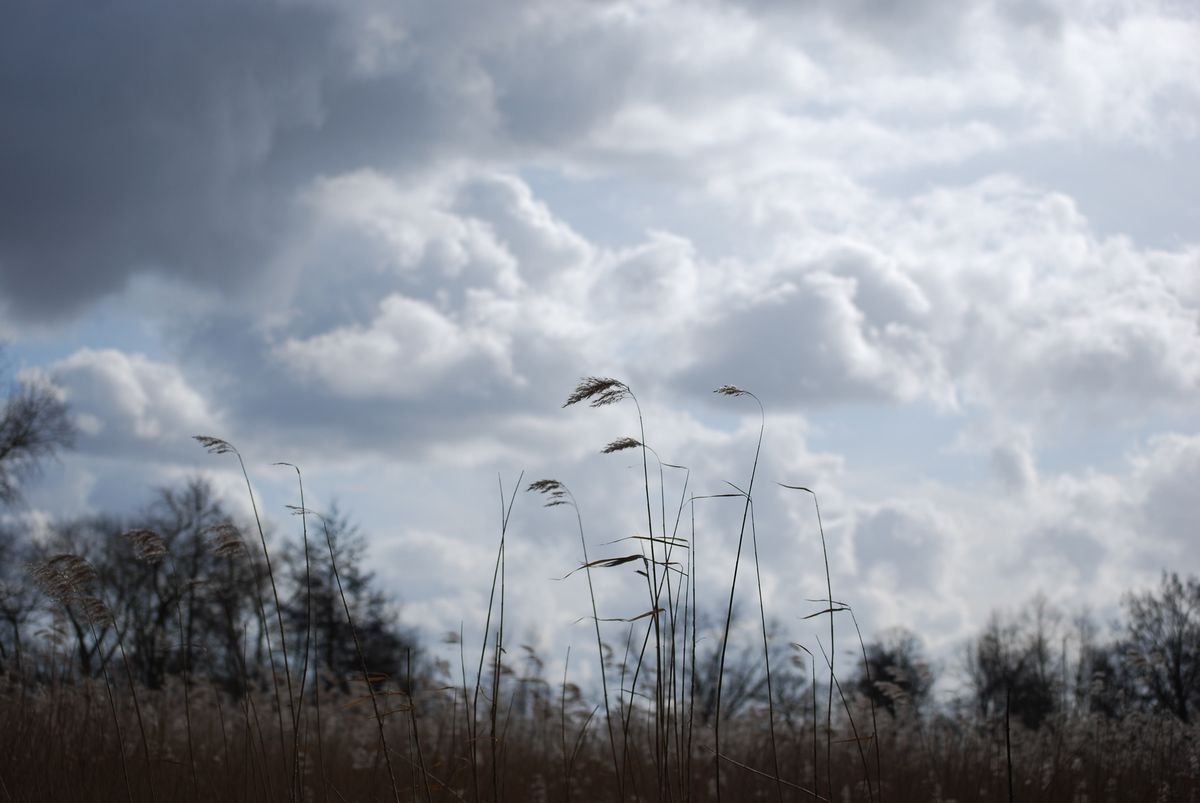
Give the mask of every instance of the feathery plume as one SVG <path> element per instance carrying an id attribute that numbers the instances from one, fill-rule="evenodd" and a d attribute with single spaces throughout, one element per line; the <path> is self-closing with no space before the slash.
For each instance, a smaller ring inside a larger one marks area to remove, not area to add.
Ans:
<path id="1" fill-rule="evenodd" d="M 94 596 L 85 596 L 80 601 L 85 616 L 95 625 L 104 625 L 113 624 L 114 618 L 111 609 L 99 598 Z"/>
<path id="2" fill-rule="evenodd" d="M 70 553 L 63 553 L 51 557 L 30 567 L 30 572 L 37 586 L 46 594 L 54 599 L 65 602 L 84 594 L 89 590 L 96 577 L 96 572 L 93 566 L 80 556 Z"/>
<path id="3" fill-rule="evenodd" d="M 561 482 L 551 479 L 543 479 L 531 483 L 527 488 L 526 492 L 537 492 L 547 495 L 548 499 L 545 503 L 546 508 L 562 505 L 571 504 L 569 492 Z"/>
<path id="4" fill-rule="evenodd" d="M 124 533 L 123 537 L 132 543 L 136 559 L 153 565 L 162 561 L 168 554 L 167 546 L 162 536 L 156 532 L 148 529 L 136 529 Z"/>
<path id="5" fill-rule="evenodd" d="M 197 435 L 192 437 L 211 453 L 214 454 L 237 453 L 236 448 L 231 444 L 223 439 L 211 436 Z"/>
<path id="6" fill-rule="evenodd" d="M 630 390 L 626 384 L 613 378 L 597 377 L 583 378 L 562 406 L 567 407 L 582 401 L 589 401 L 591 407 L 599 407 L 618 402 L 630 396 Z"/>
<path id="7" fill-rule="evenodd" d="M 229 522 L 223 522 L 212 527 L 209 531 L 211 533 L 210 550 L 213 556 L 222 558 L 231 557 L 246 553 L 246 547 L 237 527 Z"/>
<path id="8" fill-rule="evenodd" d="M 609 454 L 620 451 L 642 446 L 641 442 L 631 437 L 622 437 L 607 444 L 601 452 L 603 454 Z"/>

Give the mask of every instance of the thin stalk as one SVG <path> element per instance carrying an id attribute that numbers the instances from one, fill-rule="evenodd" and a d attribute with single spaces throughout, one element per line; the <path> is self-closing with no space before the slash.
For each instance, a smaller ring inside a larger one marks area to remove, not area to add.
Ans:
<path id="1" fill-rule="evenodd" d="M 247 489 L 261 545 L 274 600 L 276 605 L 276 616 L 280 633 L 280 641 L 283 658 L 294 741 L 296 737 L 297 725 L 285 632 L 279 596 L 263 528 L 256 501 L 242 455 L 233 445 L 223 439 L 206 436 L 194 436 L 194 438 L 211 453 L 218 454 L 233 453 L 237 458 Z M 268 621 L 260 598 L 259 604 L 263 625 L 263 634 L 266 641 L 269 661 L 272 672 L 272 684 L 275 691 L 276 702 L 280 720 L 280 742 L 281 758 L 287 754 L 287 744 L 282 732 L 282 703 L 280 698 L 273 651 L 271 645 Z M 256 576 L 258 571 L 255 565 Z"/>
<path id="2" fill-rule="evenodd" d="M 306 600 L 304 649 L 298 697 L 294 717 L 298 722 L 303 710 L 305 692 L 307 684 L 312 636 L 312 583 L 310 550 L 307 532 L 307 516 L 301 516 L 302 530 L 302 543 L 305 560 L 305 592 Z M 301 745 L 300 740 L 294 736 L 292 757 L 293 765 L 293 773 L 297 797 L 301 796 L 301 776 L 299 772 L 299 756 Z M 298 466 L 285 462 L 279 462 L 274 465 L 292 467 L 297 475 L 301 510 L 306 508 L 306 503 L 301 470 Z M 319 712 L 317 722 L 317 738 L 319 746 L 321 741 Z"/>
<path id="3" fill-rule="evenodd" d="M 746 526 L 749 515 L 754 482 L 765 429 L 765 412 L 759 399 L 753 394 L 728 385 L 714 392 L 730 395 L 750 395 L 760 405 L 761 423 L 750 478 L 745 494 L 745 502 L 734 566 L 719 661 L 716 694 L 714 728 L 714 764 L 716 777 L 715 788 L 717 803 L 721 802 L 720 761 L 716 756 L 720 755 L 721 700 L 723 685 L 723 677 L 734 604 L 736 586 Z"/>
<path id="4" fill-rule="evenodd" d="M 476 746 L 472 730 L 471 712 L 468 707 L 469 695 L 465 664 L 465 651 L 464 626 L 460 619 L 459 642 L 460 668 L 462 684 L 463 706 L 463 714 L 465 722 L 466 746 L 470 752 L 469 762 L 472 767 L 474 779 L 476 766 Z M 478 791 L 476 787 L 475 792 L 478 800 Z"/>
<path id="5" fill-rule="evenodd" d="M 149 787 L 151 801 L 157 800 L 153 781 L 151 757 L 141 707 L 137 693 L 132 670 L 125 651 L 119 628 L 114 627 L 114 633 L 126 675 L 131 694 L 143 749 L 146 771 L 147 783 Z M 104 602 L 103 604 L 111 616 L 111 608 Z"/>
<path id="6" fill-rule="evenodd" d="M 124 739 L 123 732 L 115 703 L 111 680 L 107 667 L 107 659 L 102 656 L 101 661 L 101 670 L 105 683 L 106 692 L 117 735 L 123 777 L 129 803 L 133 803 L 133 797 L 131 783 L 124 748 Z M 92 618 L 88 616 L 88 621 L 95 643 L 101 643 Z"/>
<path id="7" fill-rule="evenodd" d="M 1011 744 L 1010 719 L 1011 699 L 1011 686 L 1006 684 L 1004 728 L 1005 734 L 1005 748 L 1007 783 L 1007 791 L 1009 803 L 1013 803 L 1014 799 L 1013 765 L 1012 761 Z"/>
<path id="8" fill-rule="evenodd" d="M 184 659 L 183 679 L 186 729 L 189 765 L 194 800 L 199 801 L 199 793 L 194 751 L 190 698 L 190 644 L 185 635 L 181 598 L 176 605 L 180 635 L 181 649 Z M 180 576 L 172 558 L 171 560 L 172 570 L 176 577 Z"/>
<path id="9" fill-rule="evenodd" d="M 570 652 L 570 645 L 568 645 L 564 663 L 563 678 L 560 693 L 560 740 L 564 774 L 564 797 L 565 803 L 570 803 L 571 797 L 571 767 L 568 761 L 566 734 L 566 697 Z M 613 749 L 615 759 L 615 743 Z"/>
<path id="10" fill-rule="evenodd" d="M 788 787 L 804 793 L 817 800 L 829 803 L 829 799 L 822 797 L 813 790 L 806 789 L 800 785 L 790 782 L 775 778 L 769 774 L 743 763 L 713 751 L 715 756 L 720 760 L 722 760 L 751 773 L 765 778 L 779 780 Z"/>
<path id="11" fill-rule="evenodd" d="M 868 700 L 870 707 L 872 722 L 876 763 L 876 771 L 877 785 L 880 803 L 882 803 L 883 793 L 881 752 L 874 694 L 868 694 Z M 847 604 L 846 608 L 851 615 L 852 621 L 855 627 L 863 657 L 863 669 L 868 688 L 874 689 L 868 660 L 862 633 L 852 608 Z"/>
<path id="12" fill-rule="evenodd" d="M 501 798 L 502 779 L 500 779 L 499 756 L 501 748 L 497 735 L 497 719 L 502 677 L 506 589 L 506 535 L 508 519 L 512 506 L 511 502 L 506 513 L 504 509 L 504 494 L 502 480 L 497 476 L 500 492 L 499 499 L 503 516 L 503 533 L 499 552 L 500 564 L 500 572 L 499 617 L 496 634 L 495 661 L 493 676 L 493 692 L 490 710 L 493 797 L 498 802 Z M 514 503 L 523 473 L 513 488 L 512 497 Z M 505 728 L 506 733 L 508 717 L 506 713 Z"/>
<path id="13" fill-rule="evenodd" d="M 671 582 L 671 558 L 675 548 L 684 505 L 688 499 L 687 490 L 690 479 L 690 470 L 683 466 L 665 463 L 652 447 L 642 444 L 644 450 L 648 449 L 655 457 L 659 469 L 661 514 L 660 537 L 663 543 L 663 571 L 661 579 L 656 580 L 652 603 L 652 610 L 658 609 L 665 584 L 667 598 L 670 603 L 667 607 L 669 643 L 668 670 L 669 687 L 663 690 L 661 702 L 666 705 L 663 721 L 662 735 L 663 771 L 669 780 L 670 748 L 669 738 L 680 723 L 675 713 L 676 669 L 677 655 L 676 655 L 678 599 Z M 665 479 L 664 466 L 686 471 L 675 522 L 671 535 L 667 537 L 667 526 L 665 502 Z M 682 733 L 677 734 L 677 744 L 682 744 Z M 651 535 L 650 539 L 652 547 L 655 540 Z M 682 781 L 679 792 L 683 794 Z M 684 586 L 688 579 L 684 574 Z"/>
<path id="14" fill-rule="evenodd" d="M 629 772 L 629 729 L 634 707 L 633 691 L 636 687 L 636 668 L 631 684 L 628 707 L 624 700 L 624 685 L 628 664 L 629 650 L 633 637 L 634 623 L 630 623 L 621 665 L 620 683 L 621 695 L 619 699 L 624 709 L 622 719 L 622 766 L 625 772 Z M 637 786 L 637 775 L 635 771 L 630 773 L 633 795 L 635 799 L 640 799 Z M 647 629 L 647 640 L 649 631 Z"/>
<path id="15" fill-rule="evenodd" d="M 478 737 L 478 715 L 477 708 L 482 679 L 482 671 L 486 655 L 488 640 L 487 636 L 491 629 L 491 622 L 496 593 L 497 583 L 501 579 L 508 522 L 515 500 L 515 496 L 523 478 L 523 471 L 513 489 L 513 494 L 506 511 L 501 497 L 501 531 L 494 569 L 487 613 L 479 660 L 471 709 L 472 731 L 471 737 L 472 743 L 471 759 L 473 774 L 473 783 L 476 801 L 479 799 L 478 778 L 478 765 L 474 745 Z M 496 705 L 494 693 L 492 707 Z M 493 717 L 493 734 L 494 738 L 494 715 Z M 504 611 L 501 604 L 501 617 Z"/>
<path id="16" fill-rule="evenodd" d="M 263 761 L 262 767 L 263 785 L 269 798 L 274 799 L 275 796 L 268 766 L 269 761 L 261 724 L 253 698 L 246 666 L 246 656 L 248 649 L 248 628 L 243 624 L 242 650 L 239 656 L 239 666 L 242 682 L 245 721 L 246 725 L 246 750 L 250 757 L 250 767 L 252 776 L 256 778 L 257 763 L 255 759 L 254 746 L 250 724 L 250 716 L 252 713 Z"/>
<path id="17" fill-rule="evenodd" d="M 285 672 L 285 679 L 293 731 L 292 735 L 293 745 L 297 739 L 297 714 L 293 692 L 284 624 L 282 618 L 282 609 L 277 586 L 260 516 L 242 455 L 235 448 L 233 451 L 237 458 L 245 481 L 260 541 L 276 608 L 276 617 L 280 635 L 280 644 Z M 286 745 L 281 743 L 281 750 L 286 751 Z"/>
<path id="18" fill-rule="evenodd" d="M 752 544 L 756 575 L 757 589 L 760 611 L 760 619 L 762 630 L 764 658 L 768 699 L 769 730 L 772 753 L 773 768 L 777 782 L 776 786 L 779 803 L 783 802 L 783 787 L 780 777 L 780 770 L 775 728 L 774 696 L 773 691 L 769 648 L 760 563 L 758 553 L 753 505 L 751 505 L 751 524 Z"/>
<path id="19" fill-rule="evenodd" d="M 811 668 L 812 707 L 813 717 L 812 768 L 813 778 L 813 789 L 819 792 L 818 775 L 818 708 L 815 657 L 807 648 L 800 644 L 794 642 L 793 646 L 805 652 L 809 657 L 809 664 Z"/>
<path id="20" fill-rule="evenodd" d="M 694 500 L 689 503 L 691 523 L 691 548 L 689 552 L 689 574 L 691 589 L 691 658 L 687 730 L 688 734 L 686 755 L 687 767 L 686 775 L 688 787 L 685 799 L 691 800 L 692 766 L 696 680 L 697 628 L 696 565 L 696 556 L 697 546 L 695 522 L 695 507 Z"/>
<path id="21" fill-rule="evenodd" d="M 352 636 L 363 679 L 369 694 L 378 728 L 381 749 L 383 753 L 395 803 L 400 803 L 400 798 L 386 738 L 383 718 L 368 670 L 355 624 L 345 596 L 339 572 L 337 568 L 336 559 L 327 521 L 321 514 L 314 513 L 322 523 L 331 562 L 331 566 Z"/>
<path id="22" fill-rule="evenodd" d="M 555 504 L 559 501 L 565 501 L 575 510 L 585 573 L 587 581 L 597 647 L 597 654 L 602 683 L 603 702 L 614 770 L 618 785 L 618 800 L 624 800 L 624 786 L 620 763 L 617 756 L 609 702 L 609 696 L 598 610 L 581 514 L 577 501 L 567 486 L 554 480 L 555 486 L 533 484 L 526 490 L 536 490 L 543 489 L 552 493 L 560 488 L 565 495 L 565 500 L 561 497 L 554 498 L 549 504 Z"/>
<path id="23" fill-rule="evenodd" d="M 854 740 L 859 753 L 868 789 L 868 801 L 874 801 L 874 795 L 868 762 L 862 744 L 851 709 L 838 680 L 835 675 L 834 681 L 848 718 Z M 826 663 L 832 663 L 830 656 L 826 654 L 818 638 L 818 643 L 822 650 Z"/>
<path id="24" fill-rule="evenodd" d="M 832 762 L 832 696 L 835 683 L 834 668 L 834 661 L 836 654 L 834 624 L 834 606 L 826 538 L 824 533 L 817 495 L 810 488 L 803 486 L 794 486 L 777 483 L 783 488 L 808 492 L 813 498 L 822 547 L 827 584 L 830 645 L 830 655 L 829 659 L 830 679 L 827 703 L 826 736 L 827 736 L 826 755 L 827 780 L 831 797 L 833 793 Z"/>
<path id="25" fill-rule="evenodd" d="M 429 781 L 429 775 L 426 769 L 421 746 L 415 699 L 415 688 L 412 676 L 411 647 L 406 652 L 406 662 L 409 708 L 411 725 L 413 732 L 418 764 L 422 779 L 427 802 L 432 803 L 432 796 Z"/>
<path id="26" fill-rule="evenodd" d="M 324 752 L 322 732 L 322 722 L 320 698 L 320 689 L 321 681 L 319 667 L 319 651 L 313 651 L 313 681 L 314 685 L 313 696 L 316 719 L 316 727 L 318 758 L 318 766 L 321 780 L 322 800 L 327 802 L 328 796 L 328 783 Z"/>
<path id="27" fill-rule="evenodd" d="M 663 772 L 663 763 L 666 755 L 661 755 L 663 732 L 662 712 L 663 706 L 662 669 L 662 639 L 659 617 L 655 612 L 651 617 L 655 640 L 655 759 L 656 781 L 661 799 L 664 790 L 665 778 Z M 643 466 L 643 472 L 650 554 L 650 571 L 651 589 L 650 610 L 655 611 L 659 608 L 656 588 L 658 586 L 653 517 L 648 470 L 648 462 L 643 413 L 636 397 L 626 385 L 626 390 L 637 411 Z"/>

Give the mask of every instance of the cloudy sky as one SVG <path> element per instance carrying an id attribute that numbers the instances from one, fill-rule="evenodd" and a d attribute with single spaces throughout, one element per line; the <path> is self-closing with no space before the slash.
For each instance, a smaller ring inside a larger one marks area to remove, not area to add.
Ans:
<path id="1" fill-rule="evenodd" d="M 640 458 L 597 453 L 608 440 L 638 433 L 634 407 L 560 408 L 581 375 L 614 375 L 632 386 L 645 412 L 647 442 L 667 461 L 691 468 L 690 492 L 711 494 L 748 480 L 760 420 L 753 400 L 712 395 L 725 382 L 756 392 L 767 411 L 755 506 L 771 610 L 790 639 L 803 639 L 824 580 L 811 500 L 774 482 L 818 488 L 831 547 L 835 594 L 853 603 L 868 631 L 903 623 L 947 655 L 995 608 L 1015 608 L 1039 590 L 1066 608 L 1110 612 L 1123 590 L 1152 583 L 1163 568 L 1200 573 L 1196 496 L 1200 472 L 1200 18 L 1191 2 L 1112 0 L 989 2 L 614 0 L 531 2 L 57 2 L 7 3 L 0 28 L 0 334 L 11 371 L 59 384 L 83 433 L 77 448 L 44 474 L 19 515 L 30 521 L 142 505 L 153 486 L 203 472 L 245 507 L 229 460 L 205 454 L 188 436 L 219 434 L 243 450 L 279 537 L 294 537 L 283 506 L 297 500 L 276 459 L 300 463 L 319 507 L 337 500 L 371 535 L 375 569 L 430 634 L 472 623 L 486 604 L 502 485 L 551 475 L 574 490 L 594 545 L 645 530 Z M 554 580 L 579 562 L 573 517 L 522 494 L 513 512 L 510 591 L 516 630 L 549 644 L 586 643 L 580 582 Z M 727 499 L 698 506 L 699 586 L 714 603 L 727 586 L 741 509 Z M 640 613 L 633 573 L 611 570 L 600 583 L 602 617 Z M 669 472 L 667 494 L 678 499 L 681 473 Z"/>

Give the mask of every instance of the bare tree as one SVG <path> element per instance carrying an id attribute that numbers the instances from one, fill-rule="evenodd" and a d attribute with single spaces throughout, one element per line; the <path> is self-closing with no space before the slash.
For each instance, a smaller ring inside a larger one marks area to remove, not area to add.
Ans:
<path id="1" fill-rule="evenodd" d="M 1039 594 L 1016 620 L 1006 620 L 994 614 L 981 634 L 970 644 L 967 657 L 967 672 L 980 716 L 987 719 L 1004 714 L 1006 708 L 1028 728 L 1034 731 L 1060 707 L 1061 681 L 1055 670 L 1051 645 L 1055 643 L 1058 627 L 1058 615 Z"/>
<path id="2" fill-rule="evenodd" d="M 26 581 L 24 566 L 29 559 L 28 545 L 18 539 L 12 531 L 0 529 L 0 622 L 5 627 L 0 633 L 0 665 L 13 661 L 17 670 L 23 671 L 23 650 L 22 631 L 37 612 L 42 597 L 34 586 Z"/>
<path id="3" fill-rule="evenodd" d="M 75 428 L 68 414 L 68 408 L 59 391 L 47 382 L 26 381 L 15 383 L 0 407 L 0 505 L 11 505 L 21 498 L 21 483 L 37 470 L 43 460 L 72 445 L 75 437 Z"/>
<path id="4" fill-rule="evenodd" d="M 1156 705 L 1171 712 L 1183 722 L 1190 722 L 1200 700 L 1200 581 L 1193 577 L 1182 581 L 1177 574 L 1164 573 L 1158 593 L 1130 594 L 1123 600 L 1127 616 L 1127 656 L 1134 674 L 1145 695 Z"/>

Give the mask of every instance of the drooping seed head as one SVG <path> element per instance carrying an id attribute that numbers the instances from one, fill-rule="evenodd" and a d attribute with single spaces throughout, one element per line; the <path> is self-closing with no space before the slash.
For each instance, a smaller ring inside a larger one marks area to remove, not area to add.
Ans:
<path id="1" fill-rule="evenodd" d="M 599 407 L 618 402 L 632 395 L 626 384 L 614 378 L 598 377 L 583 378 L 562 406 L 570 406 L 582 401 L 589 401 L 591 407 Z"/>
<path id="2" fill-rule="evenodd" d="M 95 625 L 103 625 L 112 624 L 115 619 L 111 610 L 100 598 L 93 596 L 86 596 L 79 600 L 80 606 L 86 617 Z"/>
<path id="3" fill-rule="evenodd" d="M 603 454 L 609 454 L 627 449 L 636 448 L 642 446 L 641 442 L 631 437 L 623 437 L 609 443 L 601 452 Z"/>
<path id="4" fill-rule="evenodd" d="M 237 527 L 230 522 L 223 522 L 210 528 L 210 551 L 213 556 L 221 558 L 231 558 L 246 553 L 246 547 Z"/>
<path id="5" fill-rule="evenodd" d="M 561 482 L 551 479 L 543 479 L 531 483 L 527 488 L 526 492 L 537 492 L 548 496 L 545 507 L 552 507 L 571 503 L 569 491 Z"/>
<path id="6" fill-rule="evenodd" d="M 168 554 L 167 546 L 162 536 L 156 532 L 148 529 L 136 529 L 127 532 L 122 536 L 132 543 L 136 559 L 153 565 L 162 561 Z"/>
<path id="7" fill-rule="evenodd" d="M 747 395 L 750 393 L 732 384 L 726 384 L 713 391 L 715 393 L 728 396 L 740 396 Z"/>
<path id="8" fill-rule="evenodd" d="M 192 437 L 212 454 L 238 453 L 236 448 L 231 444 L 223 439 L 211 436 L 197 435 Z"/>
<path id="9" fill-rule="evenodd" d="M 28 567 L 35 582 L 43 592 L 52 598 L 64 602 L 86 593 L 97 576 L 93 566 L 80 556 L 70 553 L 62 553 Z"/>

